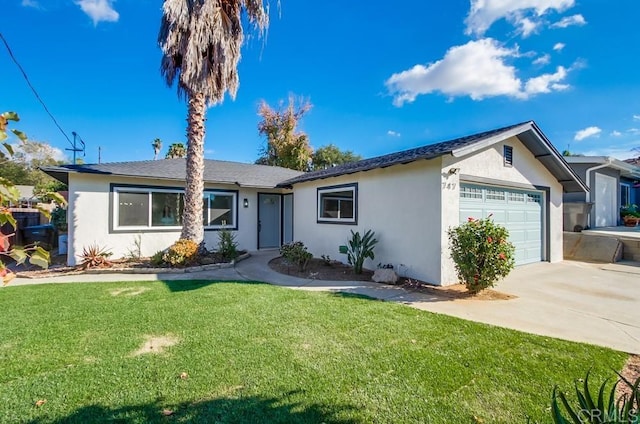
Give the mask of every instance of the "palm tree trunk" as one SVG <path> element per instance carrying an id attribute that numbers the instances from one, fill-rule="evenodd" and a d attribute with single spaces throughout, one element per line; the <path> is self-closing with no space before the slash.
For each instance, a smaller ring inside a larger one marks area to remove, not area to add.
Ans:
<path id="1" fill-rule="evenodd" d="M 203 179 L 204 169 L 204 151 L 205 119 L 206 107 L 204 93 L 195 93 L 189 97 L 188 106 L 187 148 L 186 167 L 185 200 L 181 238 L 191 240 L 199 244 L 203 239 L 204 234 L 203 221 L 203 201 L 204 183 Z"/>

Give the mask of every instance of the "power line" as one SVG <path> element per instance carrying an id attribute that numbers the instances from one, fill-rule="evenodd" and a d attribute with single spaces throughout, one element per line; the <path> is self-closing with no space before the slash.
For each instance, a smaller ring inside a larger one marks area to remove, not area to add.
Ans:
<path id="1" fill-rule="evenodd" d="M 69 143 L 73 145 L 73 144 L 68 136 L 61 127 L 42 99 L 34 87 L 31 83 L 25 71 L 15 57 L 8 43 L 0 31 L 0 38 L 3 42 L 8 52 L 10 57 L 19 69 L 28 85 L 35 96 L 61 133 L 62 133 Z"/>

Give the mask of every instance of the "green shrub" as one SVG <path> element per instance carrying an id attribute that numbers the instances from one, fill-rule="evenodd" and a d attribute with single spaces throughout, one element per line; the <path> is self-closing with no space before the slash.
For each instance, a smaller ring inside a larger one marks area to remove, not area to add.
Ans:
<path id="1" fill-rule="evenodd" d="M 160 266 L 164 264 L 164 259 L 163 259 L 165 252 L 164 250 L 160 250 L 155 253 L 155 254 L 151 256 L 150 261 L 152 265 L 156 266 Z"/>
<path id="2" fill-rule="evenodd" d="M 65 232 L 68 230 L 67 215 L 67 209 L 59 206 L 57 206 L 50 214 L 51 224 L 60 232 Z"/>
<path id="3" fill-rule="evenodd" d="M 167 249 L 163 256 L 163 262 L 171 266 L 186 266 L 193 262 L 198 257 L 198 244 L 193 241 L 184 239 L 180 239 Z"/>
<path id="4" fill-rule="evenodd" d="M 313 256 L 307 249 L 301 241 L 295 241 L 283 245 L 280 249 L 280 253 L 285 260 L 292 264 L 297 265 L 300 272 L 304 272 L 306 268 L 309 261 Z"/>
<path id="5" fill-rule="evenodd" d="M 606 423 L 617 424 L 640 424 L 640 377 L 633 383 L 620 375 L 620 380 L 614 384 L 606 395 L 607 380 L 603 382 L 598 391 L 597 399 L 593 398 L 588 383 L 589 373 L 587 373 L 581 390 L 577 382 L 575 386 L 577 405 L 572 406 L 564 394 L 555 387 L 553 392 L 551 410 L 554 423 L 559 424 L 602 424 Z M 622 395 L 616 399 L 616 388 L 621 383 L 628 386 L 629 394 Z M 561 409 L 566 413 L 567 419 Z"/>
<path id="6" fill-rule="evenodd" d="M 375 233 L 368 229 L 362 237 L 358 231 L 354 233 L 351 229 L 351 239 L 347 241 L 347 255 L 348 263 L 353 266 L 354 272 L 357 274 L 361 274 L 363 269 L 364 262 L 367 258 L 374 259 L 374 254 L 373 250 L 378 241 L 374 237 Z"/>
<path id="7" fill-rule="evenodd" d="M 507 276 L 514 266 L 514 247 L 508 240 L 508 231 L 503 227 L 494 223 L 490 216 L 483 219 L 477 219 L 469 218 L 467 222 L 457 227 L 449 229 L 448 234 L 451 246 L 451 256 L 455 264 L 458 277 L 471 293 L 477 293 L 489 287 L 493 287 L 496 281 Z"/>
<path id="8" fill-rule="evenodd" d="M 238 255 L 238 245 L 236 241 L 236 236 L 230 230 L 224 229 L 218 232 L 218 252 L 222 257 L 226 261 L 230 261 L 236 259 Z"/>

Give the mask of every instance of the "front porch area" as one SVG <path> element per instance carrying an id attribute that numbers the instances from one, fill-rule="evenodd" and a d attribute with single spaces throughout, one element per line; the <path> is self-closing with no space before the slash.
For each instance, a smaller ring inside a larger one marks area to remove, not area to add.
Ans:
<path id="1" fill-rule="evenodd" d="M 640 261 L 640 226 L 633 227 L 617 226 L 614 227 L 604 227 L 582 231 L 582 234 L 586 235 L 601 236 L 616 239 L 623 245 L 622 256 L 623 260 Z"/>

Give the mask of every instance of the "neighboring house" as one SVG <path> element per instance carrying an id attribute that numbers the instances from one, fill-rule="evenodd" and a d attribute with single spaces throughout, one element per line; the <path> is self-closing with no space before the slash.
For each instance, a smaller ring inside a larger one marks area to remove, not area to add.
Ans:
<path id="1" fill-rule="evenodd" d="M 471 218 L 489 217 L 509 228 L 511 241 L 515 244 L 517 265 L 543 261 L 555 262 L 563 259 L 562 192 L 585 192 L 587 188 L 533 121 L 466 137 L 304 174 L 280 168 L 215 161 L 205 161 L 207 230 L 218 230 L 224 221 L 235 230 L 241 248 L 250 250 L 277 246 L 293 239 L 302 241 L 315 256 L 328 255 L 346 262 L 346 257 L 339 254 L 339 246 L 346 244 L 351 231 L 374 230 L 378 239 L 375 261 L 364 264 L 371 269 L 378 263 L 391 263 L 407 276 L 440 285 L 456 283 L 457 279 L 449 251 L 447 230 Z M 149 255 L 168 246 L 179 237 L 181 191 L 184 184 L 184 159 L 46 168 L 45 172 L 69 184 L 70 236 L 69 263 L 75 263 L 82 247 L 95 242 L 113 249 L 116 256 L 124 255 L 138 233 L 142 238 L 143 254 Z M 208 247 L 214 247 L 217 240 L 215 231 L 205 231 Z"/>
<path id="2" fill-rule="evenodd" d="M 338 256 L 338 246 L 346 244 L 350 231 L 374 230 L 379 241 L 375 251 L 375 261 L 368 261 L 365 266 L 374 267 L 378 263 L 398 265 L 407 276 L 442 285 L 458 282 L 450 255 L 447 230 L 471 218 L 492 216 L 495 222 L 505 225 L 516 248 L 516 264 L 544 261 L 554 262 L 563 260 L 562 205 L 562 192 L 584 192 L 587 188 L 533 121 L 509 127 L 301 175 L 283 183 L 279 187 L 291 187 L 294 192 L 294 226 L 295 238 L 304 242 L 313 254 Z"/>
<path id="3" fill-rule="evenodd" d="M 564 158 L 574 170 L 587 185 L 589 191 L 585 193 L 565 193 L 563 202 L 585 202 L 593 204 L 587 224 L 590 228 L 617 226 L 620 221 L 620 207 L 634 203 L 635 194 L 633 187 L 640 178 L 640 167 L 610 157 L 600 156 L 569 156 Z"/>
<path id="4" fill-rule="evenodd" d="M 630 205 L 636 205 L 640 207 L 640 177 L 632 178 L 621 177 L 621 206 Z M 625 162 L 631 165 L 638 167 L 640 170 L 640 157 L 635 158 L 627 159 L 626 158 Z"/>
<path id="5" fill-rule="evenodd" d="M 123 257 L 133 250 L 136 237 L 140 237 L 142 254 L 148 257 L 179 239 L 184 199 L 185 171 L 186 159 L 179 158 L 149 161 L 43 167 L 43 171 L 68 185 L 69 194 L 68 263 L 75 266 L 84 247 L 97 244 L 111 250 L 115 258 Z M 279 247 L 281 243 L 293 240 L 291 191 L 275 187 L 280 181 L 297 176 L 302 172 L 283 168 L 212 160 L 205 160 L 205 187 L 203 224 L 205 229 L 205 241 L 208 249 L 214 249 L 218 242 L 218 230 L 225 228 L 233 231 L 241 248 L 250 250 Z"/>

